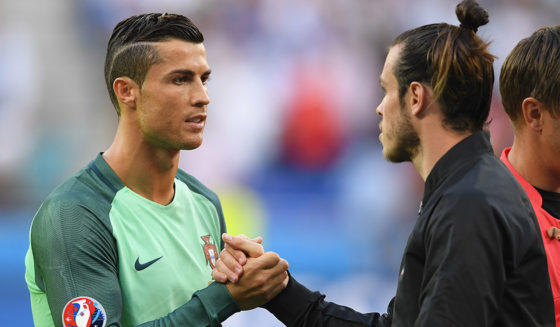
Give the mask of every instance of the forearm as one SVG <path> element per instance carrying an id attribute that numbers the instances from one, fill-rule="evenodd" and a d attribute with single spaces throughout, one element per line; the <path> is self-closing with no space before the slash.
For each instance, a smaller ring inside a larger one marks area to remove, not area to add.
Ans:
<path id="1" fill-rule="evenodd" d="M 196 292 L 191 299 L 185 304 L 169 314 L 161 318 L 141 324 L 137 327 L 169 327 L 182 326 L 205 327 L 221 326 L 221 323 L 233 314 L 240 311 L 236 303 L 229 293 L 225 285 L 217 283 L 213 283 L 205 288 Z"/>
<path id="2" fill-rule="evenodd" d="M 290 280 L 285 290 L 280 293 L 277 297 L 265 305 L 263 307 L 272 313 L 278 319 L 287 326 L 292 327 L 333 327 L 338 326 L 356 327 L 360 326 L 383 327 L 390 326 L 392 318 L 392 302 L 389 306 L 387 314 L 371 313 L 366 314 L 357 312 L 353 309 L 330 302 L 324 301 L 325 296 L 317 292 L 313 292 L 308 289 L 290 276 Z"/>

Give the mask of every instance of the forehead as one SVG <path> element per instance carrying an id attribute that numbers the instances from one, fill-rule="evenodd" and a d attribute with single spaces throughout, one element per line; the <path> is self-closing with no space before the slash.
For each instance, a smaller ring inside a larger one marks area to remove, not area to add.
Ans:
<path id="1" fill-rule="evenodd" d="M 386 83 L 391 80 L 395 79 L 393 71 L 393 69 L 399 58 L 400 53 L 401 49 L 401 45 L 398 44 L 391 47 L 387 55 L 381 75 L 381 81 Z"/>
<path id="2" fill-rule="evenodd" d="M 209 69 L 206 57 L 205 47 L 204 47 L 203 43 L 196 43 L 174 39 L 155 43 L 155 47 L 158 53 L 158 62 L 151 67 L 158 69 L 173 69 L 182 68 L 191 70 L 195 72 L 203 72 Z"/>

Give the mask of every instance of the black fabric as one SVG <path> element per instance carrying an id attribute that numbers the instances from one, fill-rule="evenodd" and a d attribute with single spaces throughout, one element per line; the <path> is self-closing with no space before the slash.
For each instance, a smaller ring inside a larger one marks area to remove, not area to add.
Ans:
<path id="1" fill-rule="evenodd" d="M 364 314 L 357 312 L 350 308 L 333 303 L 324 301 L 325 296 L 317 292 L 313 292 L 298 282 L 290 275 L 290 279 L 287 287 L 275 298 L 263 307 L 275 315 L 275 317 L 287 326 L 301 326 L 316 327 L 331 326 L 350 327 L 367 326 L 386 327 L 391 326 L 391 321 L 393 301 L 390 302 L 387 314 L 371 313 Z"/>
<path id="2" fill-rule="evenodd" d="M 540 194 L 542 198 L 542 208 L 556 219 L 560 219 L 560 193 L 553 192 L 540 189 L 536 187 L 535 188 Z"/>
<path id="3" fill-rule="evenodd" d="M 310 291 L 291 278 L 287 288 L 265 307 L 288 326 L 311 326 L 315 327 L 346 326 L 423 326 L 427 327 L 472 326 L 506 326 L 510 327 L 555 326 L 553 301 L 545 254 L 536 218 L 526 194 L 504 165 L 494 156 L 488 132 L 476 132 L 453 147 L 437 162 L 427 179 L 421 208 L 417 222 L 410 236 L 403 256 L 396 295 L 383 316 L 377 313 L 363 314 L 324 300 L 320 293 Z"/>

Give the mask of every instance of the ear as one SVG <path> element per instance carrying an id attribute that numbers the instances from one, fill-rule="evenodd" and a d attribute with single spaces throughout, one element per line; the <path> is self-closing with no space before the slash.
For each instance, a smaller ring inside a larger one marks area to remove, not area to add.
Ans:
<path id="1" fill-rule="evenodd" d="M 129 77 L 119 77 L 114 80 L 113 85 L 113 90 L 119 102 L 128 107 L 132 109 L 136 109 L 136 102 L 140 93 L 139 90 L 138 84 Z"/>
<path id="2" fill-rule="evenodd" d="M 528 97 L 523 100 L 522 105 L 522 114 L 525 125 L 532 130 L 538 133 L 538 134 L 542 133 L 543 125 L 543 115 L 544 107 L 543 103 L 536 99 L 532 97 Z"/>
<path id="3" fill-rule="evenodd" d="M 409 89 L 409 93 L 410 97 L 408 98 L 411 109 L 411 114 L 417 116 L 421 115 L 426 107 L 429 101 L 428 96 L 429 98 L 429 93 L 425 86 L 421 83 L 415 81 L 410 84 Z"/>

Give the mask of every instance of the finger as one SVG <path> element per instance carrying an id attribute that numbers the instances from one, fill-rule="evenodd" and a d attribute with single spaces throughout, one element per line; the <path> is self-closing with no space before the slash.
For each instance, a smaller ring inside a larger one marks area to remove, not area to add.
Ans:
<path id="1" fill-rule="evenodd" d="M 281 291 L 285 289 L 289 281 L 289 277 L 286 271 L 283 273 L 273 277 L 270 281 L 270 285 L 272 285 L 268 292 L 267 297 L 267 302 L 269 301 L 278 295 Z"/>
<path id="2" fill-rule="evenodd" d="M 264 249 L 261 244 L 259 244 L 248 239 L 244 239 L 238 236 L 233 236 L 224 233 L 222 236 L 223 241 L 227 244 L 231 246 L 233 249 L 238 250 L 245 252 L 248 256 L 253 257 L 259 257 L 264 253 Z"/>
<path id="3" fill-rule="evenodd" d="M 239 264 L 244 265 L 246 262 L 247 257 L 245 253 L 243 251 L 237 250 L 236 250 L 229 245 L 225 243 L 225 248 L 226 249 L 222 250 L 222 254 L 232 256 Z"/>
<path id="4" fill-rule="evenodd" d="M 279 256 L 279 255 L 274 252 L 266 252 L 261 256 L 257 258 L 255 258 L 255 260 L 253 264 L 257 266 L 259 270 L 260 269 L 271 269 L 276 267 L 282 259 Z"/>
<path id="5" fill-rule="evenodd" d="M 270 273 L 274 275 L 282 275 L 288 270 L 289 266 L 288 262 L 284 259 L 280 258 L 277 264 L 273 267 L 269 269 Z"/>
<path id="6" fill-rule="evenodd" d="M 219 271 L 215 268 L 212 271 L 212 278 L 216 281 L 220 283 L 226 283 L 228 279 L 226 274 Z"/>
<path id="7" fill-rule="evenodd" d="M 547 234 L 551 240 L 552 239 L 556 238 L 554 239 L 560 240 L 560 229 L 559 229 L 556 227 L 551 227 L 547 230 Z"/>
<path id="8" fill-rule="evenodd" d="M 243 240 L 249 240 L 255 242 L 259 244 L 262 244 L 263 238 L 261 236 L 257 236 L 257 237 L 251 239 L 247 236 L 243 234 L 238 234 L 238 235 L 234 237 L 239 238 Z M 223 233 L 227 235 L 229 234 L 225 233 Z"/>
<path id="9" fill-rule="evenodd" d="M 222 273 L 226 275 L 228 280 L 233 283 L 237 282 L 239 278 L 237 274 L 231 271 L 224 263 L 220 258 L 216 263 L 215 268 L 217 271 Z"/>
<path id="10" fill-rule="evenodd" d="M 240 238 L 244 240 L 249 240 L 249 237 L 244 234 L 239 234 L 234 237 Z"/>
<path id="11" fill-rule="evenodd" d="M 289 272 L 285 272 L 285 277 L 283 283 L 282 281 L 283 288 L 286 288 L 289 282 L 290 277 L 288 273 Z"/>
<path id="12" fill-rule="evenodd" d="M 243 268 L 236 257 L 229 252 L 229 250 L 223 250 L 219 259 L 229 270 L 237 275 L 237 277 L 240 277 L 243 271 Z M 241 256 L 242 254 L 244 261 L 245 259 L 245 255 L 241 252 Z M 240 252 L 240 251 L 234 251 L 236 252 Z"/>
<path id="13" fill-rule="evenodd" d="M 551 238 L 552 239 L 560 240 L 560 229 L 556 228 L 557 227 L 552 227 L 553 231 Z"/>
<path id="14" fill-rule="evenodd" d="M 238 237 L 244 240 L 249 240 L 255 242 L 262 245 L 263 239 L 261 236 L 257 236 L 257 237 L 251 239 L 247 236 L 243 234 L 240 234 L 235 237 Z"/>

